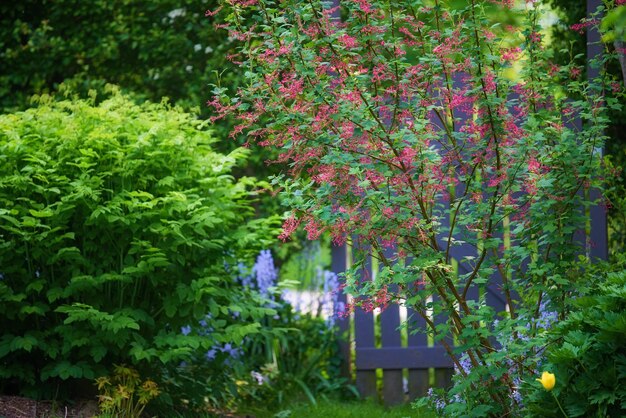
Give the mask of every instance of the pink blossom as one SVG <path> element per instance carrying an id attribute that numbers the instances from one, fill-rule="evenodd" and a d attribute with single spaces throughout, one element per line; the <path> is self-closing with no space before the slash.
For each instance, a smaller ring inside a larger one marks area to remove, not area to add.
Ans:
<path id="1" fill-rule="evenodd" d="M 514 48 L 504 49 L 502 55 L 502 60 L 505 61 L 512 61 L 516 60 L 521 52 L 521 48 L 517 47 Z"/>
<path id="2" fill-rule="evenodd" d="M 221 6 L 219 7 L 213 11 L 209 10 L 206 10 L 205 15 L 207 17 L 211 17 L 219 13 L 223 7 L 224 6 Z"/>
<path id="3" fill-rule="evenodd" d="M 530 34 L 528 39 L 533 43 L 541 43 L 542 38 L 541 34 L 535 31 Z"/>
<path id="4" fill-rule="evenodd" d="M 357 39 L 354 37 L 346 34 L 342 34 L 338 39 L 339 42 L 344 46 L 349 49 L 357 47 L 358 45 Z"/>
<path id="5" fill-rule="evenodd" d="M 304 228 L 307 233 L 307 239 L 312 240 L 317 240 L 321 235 L 324 230 L 324 229 L 321 224 L 317 221 L 313 219 L 311 219 Z"/>
<path id="6" fill-rule="evenodd" d="M 300 220 L 295 217 L 296 216 L 291 216 L 284 221 L 281 234 L 277 237 L 284 242 L 293 234 L 300 224 Z"/>
<path id="7" fill-rule="evenodd" d="M 361 11 L 367 14 L 373 13 L 373 10 L 371 4 L 366 0 L 355 0 L 355 3 L 359 5 Z"/>
<path id="8" fill-rule="evenodd" d="M 384 215 L 389 218 L 392 218 L 396 212 L 397 210 L 393 208 L 389 207 L 385 207 L 382 211 L 383 215 Z"/>
<path id="9" fill-rule="evenodd" d="M 485 37 L 487 41 L 491 41 L 496 38 L 496 34 L 491 31 L 487 30 L 484 30 L 483 34 Z"/>
<path id="10" fill-rule="evenodd" d="M 501 6 L 507 8 L 512 8 L 514 5 L 514 0 L 489 0 L 490 2 Z"/>
<path id="11" fill-rule="evenodd" d="M 496 83 L 494 78 L 494 74 L 489 71 L 484 74 L 483 78 L 485 91 L 488 93 L 494 93 L 496 89 Z"/>
<path id="12" fill-rule="evenodd" d="M 581 34 L 583 34 L 587 28 L 598 24 L 600 20 L 594 19 L 584 19 L 579 23 L 577 23 L 570 26 L 571 29 Z"/>
<path id="13" fill-rule="evenodd" d="M 617 93 L 622 90 L 622 85 L 620 82 L 614 81 L 615 82 L 611 82 L 611 89 L 613 93 Z"/>
<path id="14" fill-rule="evenodd" d="M 507 179 L 506 173 L 504 173 L 497 176 L 490 178 L 488 185 L 490 187 L 496 187 Z"/>
<path id="15" fill-rule="evenodd" d="M 570 69 L 570 78 L 573 79 L 577 79 L 582 73 L 582 69 L 578 67 L 574 66 L 573 65 Z"/>
<path id="16" fill-rule="evenodd" d="M 232 5 L 236 5 L 242 7 L 248 7 L 257 4 L 258 0 L 229 0 L 229 1 Z"/>
<path id="17" fill-rule="evenodd" d="M 312 177 L 314 181 L 320 184 L 333 184 L 333 181 L 336 175 L 336 169 L 331 165 L 320 165 L 318 168 L 318 174 Z"/>

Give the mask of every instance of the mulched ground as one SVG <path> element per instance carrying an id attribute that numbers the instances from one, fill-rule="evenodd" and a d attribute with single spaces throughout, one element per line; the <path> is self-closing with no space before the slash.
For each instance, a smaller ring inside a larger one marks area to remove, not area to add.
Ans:
<path id="1" fill-rule="evenodd" d="M 37 401 L 22 397 L 0 395 L 0 418 L 91 418 L 97 416 L 98 410 L 96 401 L 87 401 L 77 402 L 73 405 L 64 406 L 55 405 L 50 401 Z M 251 415 L 240 415 L 221 412 L 213 412 L 216 417 L 225 418 L 256 418 Z"/>
<path id="2" fill-rule="evenodd" d="M 91 418 L 97 415 L 98 410 L 96 401 L 89 401 L 77 402 L 73 405 L 55 405 L 50 401 L 37 401 L 26 398 L 14 396 L 0 396 L 0 418 Z"/>

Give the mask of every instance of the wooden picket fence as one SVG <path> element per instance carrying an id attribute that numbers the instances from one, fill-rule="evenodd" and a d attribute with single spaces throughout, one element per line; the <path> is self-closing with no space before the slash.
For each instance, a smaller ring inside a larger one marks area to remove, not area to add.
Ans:
<path id="1" fill-rule="evenodd" d="M 424 332 L 414 332 L 427 328 L 424 320 L 410 309 L 393 304 L 381 312 L 367 312 L 360 308 L 355 309 L 353 317 L 339 318 L 337 324 L 342 337 L 341 350 L 344 361 L 344 376 L 352 376 L 350 366 L 353 366 L 357 389 L 362 396 L 383 400 L 385 404 L 391 405 L 407 402 L 425 395 L 430 387 L 449 387 L 453 373 L 453 365 L 443 346 L 429 339 Z M 332 247 L 332 269 L 336 274 L 345 271 L 348 265 L 350 246 Z M 505 310 L 505 303 L 496 290 L 496 282 L 487 289 L 486 302 L 498 311 Z M 434 318 L 436 323 L 446 322 L 446 317 L 441 315 Z M 367 271 L 366 277 L 373 277 L 370 264 L 366 265 Z M 340 294 L 340 302 L 346 303 L 346 294 Z M 469 297 L 478 297 L 477 290 Z M 350 346 L 353 341 L 354 349 Z"/>

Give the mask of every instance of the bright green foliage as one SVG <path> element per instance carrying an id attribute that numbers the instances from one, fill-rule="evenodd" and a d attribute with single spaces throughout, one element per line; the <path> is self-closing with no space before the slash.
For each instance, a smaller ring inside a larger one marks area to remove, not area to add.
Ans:
<path id="1" fill-rule="evenodd" d="M 32 94 L 52 93 L 63 83 L 85 97 L 89 89 L 97 89 L 102 99 L 105 83 L 112 83 L 120 86 L 137 100 L 148 99 L 159 103 L 166 96 L 174 103 L 185 107 L 200 109 L 203 118 L 209 117 L 209 109 L 204 105 L 211 96 L 209 84 L 236 86 L 241 82 L 241 73 L 229 60 L 235 41 L 224 31 L 214 29 L 214 25 L 221 23 L 222 15 L 205 16 L 206 10 L 215 10 L 218 6 L 216 0 L 94 0 L 86 1 L 64 0 L 21 0 L 17 2 L 0 2 L 0 112 L 7 112 L 28 107 Z M 246 166 L 234 167 L 234 174 L 262 178 L 278 172 L 277 166 L 268 167 L 264 162 L 272 157 L 268 153 L 257 149 L 249 158 Z M 221 140 L 214 144 L 215 149 L 227 153 L 243 144 L 227 138 L 232 129 L 232 121 L 224 120 L 212 127 Z M 266 197 L 261 205 L 256 205 L 257 213 L 270 214 L 279 212 L 277 199 Z"/>
<path id="2" fill-rule="evenodd" d="M 543 367 L 547 370 L 552 369 L 556 375 L 557 381 L 554 391 L 569 417 L 620 417 L 626 415 L 626 270 L 602 274 L 595 278 L 596 284 L 586 289 L 581 296 L 573 300 L 573 311 L 552 331 L 557 343 L 550 347 L 548 354 L 549 363 Z M 561 416 L 552 397 L 540 390 L 530 402 L 530 410 L 535 412 L 535 416 Z M 554 407 L 554 415 L 550 412 Z"/>
<path id="3" fill-rule="evenodd" d="M 112 362 L 131 364 L 145 376 L 158 378 L 159 366 L 177 363 L 222 342 L 240 343 L 245 336 L 259 330 L 258 321 L 272 312 L 255 295 L 237 285 L 225 268 L 258 251 L 258 246 L 265 246 L 273 236 L 273 220 L 253 220 L 250 199 L 258 182 L 249 178 L 233 179 L 228 172 L 247 155 L 242 149 L 225 156 L 211 151 L 212 136 L 195 117 L 164 105 L 146 104 L 138 106 L 116 92 L 97 107 L 90 101 L 54 101 L 42 97 L 40 106 L 25 112 L 0 116 L 0 387 L 15 383 L 23 393 L 70 379 L 92 379 L 105 373 Z M 196 324 L 202 318 L 213 331 L 207 336 L 180 334 L 181 327 Z M 237 320 L 231 313 L 239 311 Z"/>
<path id="4" fill-rule="evenodd" d="M 626 6 L 623 5 L 608 11 L 605 17 L 602 21 L 601 27 L 604 32 L 603 41 L 607 42 L 622 41 L 626 41 Z"/>

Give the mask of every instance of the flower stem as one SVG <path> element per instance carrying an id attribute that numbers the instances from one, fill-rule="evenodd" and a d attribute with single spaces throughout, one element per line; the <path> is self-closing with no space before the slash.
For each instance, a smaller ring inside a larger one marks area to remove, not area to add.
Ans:
<path id="1" fill-rule="evenodd" d="M 561 405 L 558 400 L 554 392 L 551 392 L 560 410 L 565 418 L 568 418 L 567 414 L 565 412 L 561 406 Z"/>

